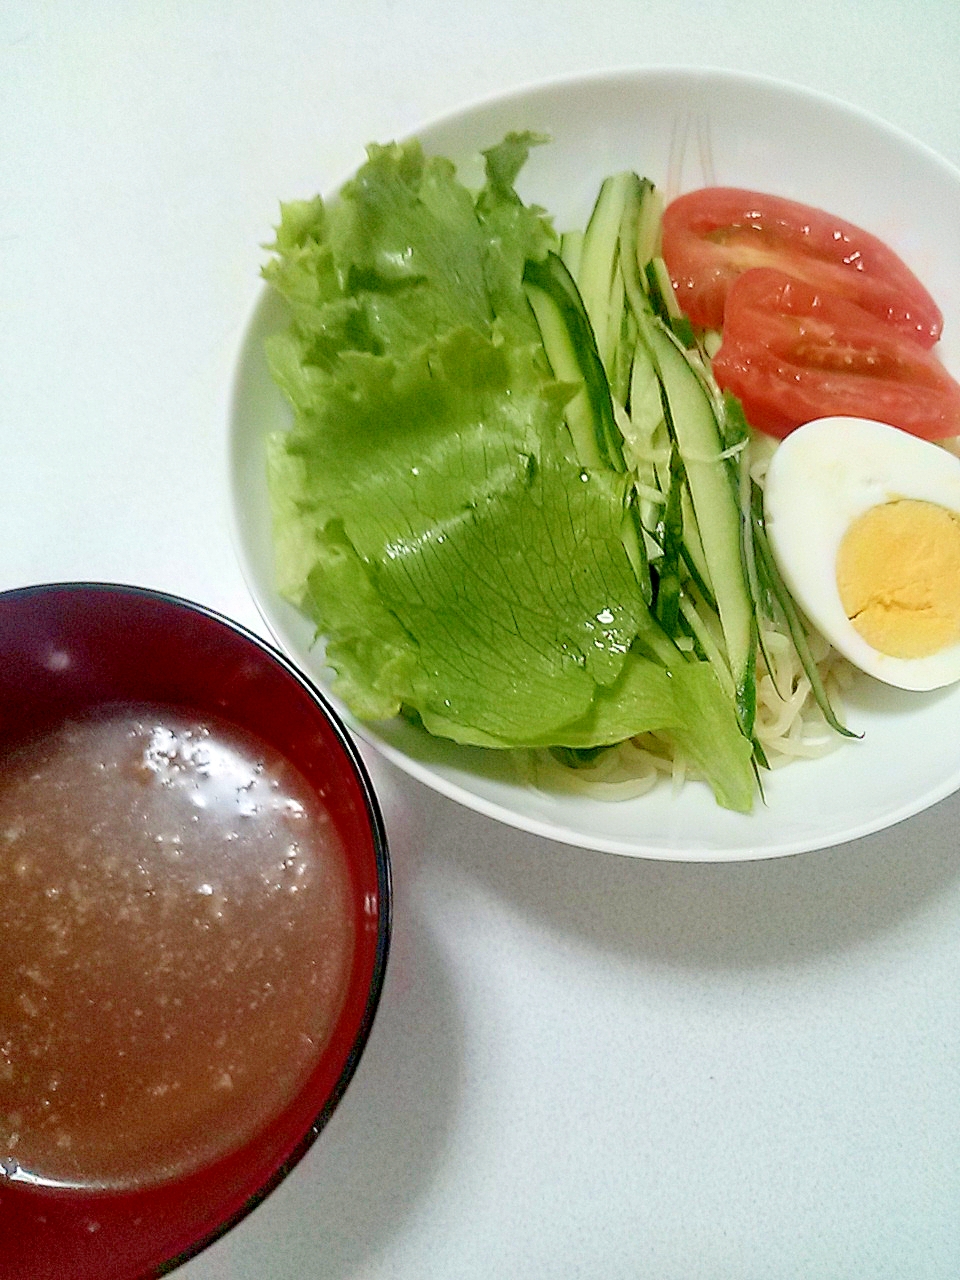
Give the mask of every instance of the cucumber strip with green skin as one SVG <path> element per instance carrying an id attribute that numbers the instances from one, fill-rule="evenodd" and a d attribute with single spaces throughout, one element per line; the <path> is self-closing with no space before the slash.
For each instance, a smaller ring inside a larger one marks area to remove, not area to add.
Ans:
<path id="1" fill-rule="evenodd" d="M 683 557 L 689 572 L 696 582 L 701 592 L 707 599 L 711 606 L 715 608 L 715 604 L 712 587 L 709 580 L 709 571 L 688 488 L 684 488 L 682 496 L 682 512 L 684 532 Z"/>
<path id="2" fill-rule="evenodd" d="M 579 270 L 583 244 L 583 230 L 576 229 L 562 233 L 560 243 L 560 257 L 575 280 Z"/>
<path id="3" fill-rule="evenodd" d="M 746 446 L 750 437 L 750 430 L 739 401 L 727 391 L 719 399 L 719 418 L 721 425 L 721 437 L 727 449 L 744 446 L 736 459 L 735 476 L 737 499 L 741 514 L 742 555 L 745 574 L 757 621 L 757 639 L 760 652 L 775 684 L 774 666 L 767 648 L 759 622 L 761 611 L 769 615 L 769 609 L 762 608 L 768 594 L 762 586 L 758 569 L 754 532 L 753 501 L 755 486 L 749 472 L 749 460 Z"/>
<path id="4" fill-rule="evenodd" d="M 650 625 L 637 635 L 632 645 L 638 653 L 656 660 L 669 670 L 675 670 L 685 663 L 695 659 L 692 654 L 686 653 L 678 647 L 675 641 L 665 633 L 656 621 L 653 614 L 648 613 Z"/>
<path id="5" fill-rule="evenodd" d="M 640 498 L 642 523 L 650 533 L 661 520 L 669 483 L 663 483 L 657 458 L 650 455 L 656 436 L 665 430 L 659 382 L 647 349 L 638 339 L 638 330 L 634 329 L 634 346 L 628 400 L 628 431 L 632 433 L 635 446 L 633 453 L 637 492 Z M 637 456 L 638 447 L 644 450 Z M 630 312 L 636 324 L 631 307 Z"/>
<path id="6" fill-rule="evenodd" d="M 560 381 L 580 385 L 564 411 L 581 465 L 591 467 L 609 466 L 621 473 L 626 469 L 622 449 L 622 438 L 615 421 L 611 394 L 590 323 L 575 283 L 559 256 L 551 252 L 541 261 L 527 260 L 523 278 L 526 293 L 539 327 L 544 348 L 554 376 Z"/>
<path id="7" fill-rule="evenodd" d="M 808 679 L 816 702 L 829 725 L 844 736 L 851 736 L 835 715 L 809 648 L 806 632 L 769 549 L 764 528 L 762 491 L 750 476 L 746 450 L 739 457 L 739 498 L 742 513 L 743 555 L 748 584 L 757 618 L 762 614 L 773 618 L 773 603 L 778 603 L 802 667 Z M 724 392 L 721 401 L 724 440 L 728 446 L 747 441 L 751 433 L 739 400 L 728 392 Z M 780 698 L 787 696 L 777 687 L 775 665 L 764 641 L 762 628 L 757 627 L 759 649 Z M 766 550 L 763 560 L 763 575 L 758 561 L 761 539 Z"/>
<path id="8" fill-rule="evenodd" d="M 672 281 L 664 259 L 658 255 L 652 255 L 645 269 L 648 281 L 655 282 L 657 292 L 663 305 L 665 315 L 671 320 L 678 320 L 684 318 L 682 310 L 677 300 Z"/>
<path id="9" fill-rule="evenodd" d="M 737 483 L 737 493 L 741 516 L 742 560 L 748 588 L 753 603 L 755 620 L 760 618 L 761 601 L 770 593 L 762 589 L 757 565 L 752 514 L 752 499 L 754 491 L 760 492 L 750 477 L 748 455 L 745 446 L 735 458 L 731 458 Z M 738 400 L 724 392 L 719 417 L 722 441 L 728 449 L 746 445 L 749 439 L 750 431 Z M 757 642 L 760 652 L 775 684 L 774 668 L 759 623 L 755 622 Z M 760 740 L 754 734 L 752 740 L 755 764 L 760 768 L 769 769 L 769 762 Z M 710 654 L 719 675 L 721 670 L 719 655 Z M 699 615 L 691 605 L 689 613 L 699 620 Z M 716 612 L 716 604 L 711 598 L 707 603 Z M 705 633 L 708 638 L 711 634 L 705 627 Z M 703 592 L 702 583 L 698 583 L 699 590 Z M 701 637 L 700 642 L 705 649 L 705 642 Z M 690 529 L 685 536 L 689 541 Z"/>
<path id="10" fill-rule="evenodd" d="M 643 315 L 653 315 L 651 302 L 646 292 L 640 261 L 646 250 L 639 240 L 641 229 L 647 216 L 645 212 L 656 199 L 656 191 L 649 182 L 631 173 L 632 182 L 627 184 L 618 233 L 619 246 L 618 259 L 627 301 L 636 316 L 638 323 L 642 323 Z"/>
<path id="11" fill-rule="evenodd" d="M 757 555 L 754 543 L 754 506 L 762 512 L 762 491 L 749 475 L 749 450 L 745 447 L 738 458 L 738 499 L 742 511 L 744 542 L 744 562 L 757 616 L 773 617 L 774 602 L 770 592 L 761 581 L 757 568 Z M 747 446 L 751 437 L 751 431 L 739 401 L 732 393 L 725 391 L 720 398 L 724 440 L 728 447 L 742 443 Z"/>
<path id="12" fill-rule="evenodd" d="M 672 479 L 676 451 L 672 446 L 666 463 L 656 462 L 649 465 L 649 475 L 652 482 L 650 489 L 660 495 L 660 511 L 652 532 L 662 557 L 666 552 L 666 568 L 661 567 L 661 576 L 682 564 L 709 606 L 716 610 L 706 562 L 687 484 L 683 481 L 679 486 L 675 486 Z M 671 542 L 667 552 L 665 538 L 665 527 L 676 528 L 679 542 Z M 668 515 L 671 494 L 680 500 L 679 513 Z M 639 343 L 637 362 L 650 361 L 646 350 Z"/>
<path id="13" fill-rule="evenodd" d="M 669 326 L 672 318 L 663 294 L 654 264 L 652 260 L 645 265 L 642 278 L 645 292 L 649 300 L 651 309 L 656 316 Z"/>
<path id="14" fill-rule="evenodd" d="M 742 561 L 741 514 L 726 466 L 720 456 L 723 451 L 718 422 L 711 399 L 672 336 L 653 319 L 641 320 L 642 338 L 648 343 L 660 374 L 665 395 L 664 405 L 669 427 L 685 465 L 692 502 L 736 688 L 737 711 L 744 734 L 751 739 L 756 707 L 756 619 Z"/>
<path id="15" fill-rule="evenodd" d="M 636 213 L 634 219 L 634 257 L 639 267 L 645 267 L 648 262 L 660 255 L 661 230 L 664 204 L 661 194 L 648 178 L 638 178 L 630 195 L 631 202 L 636 201 Z"/>
<path id="16" fill-rule="evenodd" d="M 847 737 L 860 737 L 844 726 L 836 716 L 812 654 L 803 621 L 774 561 L 763 523 L 763 490 L 750 478 L 748 456 L 744 448 L 731 473 L 741 511 L 742 560 L 756 619 L 763 613 L 772 617 L 772 603 L 779 608 L 815 700 L 830 728 Z M 739 400 L 729 392 L 713 389 L 724 448 L 730 449 L 749 441 L 750 429 Z M 756 640 L 775 686 L 774 665 L 764 642 L 762 628 L 756 625 Z M 763 750 L 754 739 L 754 749 L 764 764 Z"/>
<path id="17" fill-rule="evenodd" d="M 736 692 L 728 665 L 709 628 L 701 617 L 693 599 L 688 591 L 682 591 L 680 599 L 680 612 L 701 650 L 715 671 L 722 688 L 729 697 L 733 698 Z"/>
<path id="18" fill-rule="evenodd" d="M 623 172 L 608 177 L 603 181 L 585 230 L 576 280 L 596 338 L 596 344 L 605 368 L 609 374 L 620 333 L 620 322 L 623 306 L 621 274 L 619 270 L 620 226 L 625 205 L 638 179 L 634 173 Z"/>
<path id="19" fill-rule="evenodd" d="M 621 274 L 617 269 L 607 302 L 607 329 L 604 348 L 599 348 L 602 361 L 613 389 L 617 382 L 617 363 L 621 348 L 624 320 L 629 313 L 626 309 L 623 283 Z M 583 263 L 581 262 L 580 274 L 583 275 Z"/>
<path id="20" fill-rule="evenodd" d="M 756 708 L 756 618 L 743 567 L 741 545 L 741 514 L 727 465 L 719 458 L 723 450 L 718 420 L 706 378 L 693 365 L 675 336 L 656 319 L 643 286 L 635 236 L 643 190 L 637 179 L 622 217 L 620 261 L 628 302 L 635 311 L 642 341 L 648 352 L 661 386 L 663 410 L 670 434 L 683 460 L 707 575 L 717 607 L 735 687 L 735 702 L 743 735 L 752 739 Z"/>
<path id="21" fill-rule="evenodd" d="M 688 543 L 689 532 L 685 526 L 684 542 L 681 550 L 684 564 L 689 578 L 697 586 L 707 605 L 716 613 L 716 604 L 712 592 L 700 576 L 698 567 L 690 557 Z"/>
<path id="22" fill-rule="evenodd" d="M 739 445 L 747 445 L 751 437 L 751 431 L 738 398 L 728 391 L 721 392 L 717 391 L 720 402 L 721 426 L 721 436 L 725 449 L 729 450 Z"/>
<path id="23" fill-rule="evenodd" d="M 653 603 L 653 588 L 649 562 L 644 539 L 638 499 L 635 491 L 631 488 L 621 527 L 621 540 L 638 582 L 645 603 L 649 606 Z"/>
<path id="24" fill-rule="evenodd" d="M 712 587 L 714 572 L 720 572 L 717 606 L 736 688 L 736 701 L 744 733 L 753 741 L 755 762 L 767 766 L 764 750 L 753 734 L 756 700 L 756 655 L 758 643 L 772 673 L 757 619 L 769 597 L 778 603 L 816 701 L 829 725 L 844 736 L 855 736 L 836 717 L 811 654 L 804 626 L 775 564 L 763 527 L 762 504 L 757 514 L 758 488 L 750 478 L 745 451 L 730 465 L 710 466 L 708 460 L 750 438 L 740 404 L 720 395 L 710 374 L 709 357 L 680 311 L 665 265 L 655 254 L 637 251 L 636 231 L 640 198 L 635 184 L 622 217 L 620 263 L 628 302 L 634 312 L 664 390 L 664 413 L 688 466 L 688 478 L 695 519 L 686 523 L 691 547 L 699 513 L 709 511 L 706 538 L 686 557 L 691 570 Z M 679 391 L 685 404 L 697 403 L 693 431 L 686 411 L 676 411 Z M 681 611 L 689 622 L 700 615 L 681 601 Z M 688 379 L 692 376 L 699 386 L 700 396 L 695 396 Z M 707 644 L 713 638 L 703 629 Z M 653 317 L 659 312 L 662 328 Z"/>
<path id="25" fill-rule="evenodd" d="M 681 497 L 685 483 L 684 467 L 678 451 L 675 447 L 671 452 L 670 473 L 670 482 L 666 505 L 661 525 L 663 554 L 659 570 L 659 578 L 656 599 L 656 616 L 667 634 L 675 638 L 678 633 L 681 583 L 680 578 L 680 567 L 683 539 L 683 527 Z"/>
<path id="26" fill-rule="evenodd" d="M 761 601 L 765 594 L 761 582 L 757 559 L 756 539 L 753 521 L 750 517 L 752 480 L 751 482 L 745 463 L 743 469 L 747 479 L 741 487 L 743 520 L 743 557 L 748 587 L 754 604 L 754 610 L 757 620 L 757 639 L 760 652 L 776 688 L 775 667 L 765 642 L 762 629 L 759 624 L 761 609 Z M 782 697 L 781 691 L 777 689 L 778 694 Z"/>
<path id="27" fill-rule="evenodd" d="M 686 349 L 697 349 L 697 338 L 696 333 L 690 321 L 682 312 L 676 299 L 672 282 L 663 259 L 655 256 L 646 265 L 644 272 L 647 292 L 650 298 L 654 311 Z"/>
<path id="28" fill-rule="evenodd" d="M 766 535 L 762 507 L 762 497 L 758 488 L 754 498 L 753 516 L 754 540 L 758 555 L 758 562 L 771 592 L 782 612 L 799 659 L 809 682 L 815 700 L 829 726 L 842 736 L 858 738 L 863 736 L 848 729 L 841 723 L 834 712 L 810 649 L 805 627 L 798 610 L 782 579 Z"/>
<path id="29" fill-rule="evenodd" d="M 645 347 L 636 341 L 631 367 L 631 374 L 628 401 L 628 411 L 636 433 L 652 439 L 663 420 L 663 413 L 658 381 L 653 364 Z M 654 464 L 651 460 L 647 465 L 648 473 L 653 474 Z M 640 334 L 637 328 L 636 333 L 638 339 Z"/>
<path id="30" fill-rule="evenodd" d="M 682 316 L 678 318 L 671 318 L 669 322 L 669 328 L 680 343 L 686 348 L 691 350 L 696 348 L 696 336 L 692 325 L 686 317 Z"/>
<path id="31" fill-rule="evenodd" d="M 616 421 L 610 388 L 576 284 L 558 255 L 549 252 L 543 262 L 527 261 L 524 274 L 525 289 L 540 330 L 545 352 L 555 376 L 561 381 L 580 382 L 580 388 L 567 405 L 565 412 L 579 461 L 586 467 L 609 467 L 621 474 L 627 470 L 623 452 L 623 438 Z M 631 497 L 626 506 L 622 539 L 645 602 L 650 605 L 653 593 L 638 504 Z"/>
<path id="32" fill-rule="evenodd" d="M 688 596 L 704 626 L 708 629 L 717 650 L 723 655 L 723 659 L 729 673 L 729 663 L 726 653 L 725 641 L 718 613 L 714 604 L 708 603 L 699 591 L 693 579 L 688 579 L 684 584 L 684 592 Z"/>
<path id="33" fill-rule="evenodd" d="M 640 264 L 645 261 L 648 267 L 663 260 L 653 257 L 656 246 L 655 231 L 659 229 L 663 205 L 656 188 L 646 179 L 637 178 L 628 195 L 621 224 L 620 266 L 627 298 L 639 326 L 639 312 L 651 313 L 651 305 L 644 288 Z M 713 596 L 708 567 L 688 490 L 686 487 L 681 500 L 684 534 L 683 557 L 690 572 L 706 595 Z M 648 413 L 657 412 L 658 418 L 663 416 L 662 392 L 659 387 L 659 374 L 647 344 L 641 343 L 635 356 L 631 387 L 631 410 L 636 397 L 633 390 L 643 384 L 644 392 L 649 385 L 657 385 L 657 410 L 647 409 Z M 665 494 L 670 487 L 667 477 L 658 476 L 658 485 Z"/>
<path id="34" fill-rule="evenodd" d="M 612 366 L 608 372 L 611 394 L 620 406 L 625 406 L 629 400 L 633 369 L 637 346 L 638 333 L 636 320 L 630 308 L 625 306 L 621 297 L 621 320 L 619 337 L 613 357 Z"/>

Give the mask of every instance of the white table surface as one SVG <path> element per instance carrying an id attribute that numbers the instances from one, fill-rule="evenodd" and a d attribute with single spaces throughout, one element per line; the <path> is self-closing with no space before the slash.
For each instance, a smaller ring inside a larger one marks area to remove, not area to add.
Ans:
<path id="1" fill-rule="evenodd" d="M 957 1280 L 960 1263 L 960 798 L 954 797 L 892 830 L 837 849 L 769 862 L 698 866 L 637 861 L 555 845 L 461 810 L 367 753 L 393 842 L 395 937 L 381 1010 L 356 1077 L 321 1139 L 289 1179 L 237 1229 L 182 1268 L 183 1280 L 490 1280 L 495 1277 L 603 1280 Z M 227 386 L 280 198 L 311 194 L 347 174 L 371 140 L 385 141 L 464 103 L 550 76 L 644 65 L 708 65 L 759 71 L 819 89 L 878 113 L 960 165 L 960 7 L 952 1 L 849 0 L 479 0 L 462 7 L 438 0 L 163 0 L 2 0 L 0 37 L 0 588 L 75 578 L 136 582 L 196 598 L 263 632 L 230 541 L 225 453 Z"/>

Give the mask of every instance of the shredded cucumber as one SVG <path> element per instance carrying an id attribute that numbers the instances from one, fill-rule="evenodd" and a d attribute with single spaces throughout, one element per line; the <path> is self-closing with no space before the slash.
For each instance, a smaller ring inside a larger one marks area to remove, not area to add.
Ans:
<path id="1" fill-rule="evenodd" d="M 787 627 L 826 721 L 839 733 L 847 733 L 834 714 L 811 655 L 803 624 L 780 578 L 765 539 L 756 487 L 748 475 L 745 446 L 750 434 L 737 401 L 721 396 L 711 376 L 707 336 L 696 335 L 680 310 L 658 247 L 663 202 L 652 182 L 626 171 L 604 180 L 585 230 L 561 237 L 561 253 L 527 265 L 525 283 L 554 375 L 575 387 L 566 417 L 579 459 L 586 467 L 605 466 L 630 473 L 634 488 L 624 516 L 623 543 L 656 623 L 661 653 L 674 661 L 681 650 L 709 664 L 733 701 L 742 734 L 753 742 L 755 763 L 763 768 L 767 762 L 754 734 L 757 659 L 762 650 L 760 616 L 777 611 Z"/>

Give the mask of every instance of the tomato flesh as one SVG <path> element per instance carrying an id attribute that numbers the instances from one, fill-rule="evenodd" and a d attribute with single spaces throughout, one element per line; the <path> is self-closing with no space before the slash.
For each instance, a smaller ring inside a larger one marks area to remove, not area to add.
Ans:
<path id="1" fill-rule="evenodd" d="M 874 418 L 930 440 L 960 435 L 960 387 L 933 353 L 853 302 L 774 269 L 755 268 L 740 274 L 727 293 L 721 346 L 713 358 L 713 372 L 720 387 L 739 397 L 748 421 L 759 430 L 781 438 L 803 423 L 819 417 L 839 415 Z"/>
<path id="2" fill-rule="evenodd" d="M 663 216 L 662 252 L 682 310 L 696 326 L 718 329 L 723 325 L 727 292 L 742 272 L 759 267 L 774 268 L 851 301 L 927 348 L 941 336 L 942 314 L 931 296 L 906 264 L 881 240 L 851 223 L 805 204 L 766 194 L 728 187 L 711 187 L 692 191 L 670 202 Z"/>

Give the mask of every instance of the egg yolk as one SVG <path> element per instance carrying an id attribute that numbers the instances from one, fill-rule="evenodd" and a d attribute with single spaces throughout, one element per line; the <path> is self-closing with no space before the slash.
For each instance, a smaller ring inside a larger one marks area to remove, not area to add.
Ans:
<path id="1" fill-rule="evenodd" d="M 928 656 L 960 641 L 960 517 L 941 506 L 921 500 L 902 499 L 872 507 L 851 524 L 840 545 L 836 565 L 837 583 L 844 610 L 859 634 L 873 648 L 892 657 L 908 659 Z"/>

